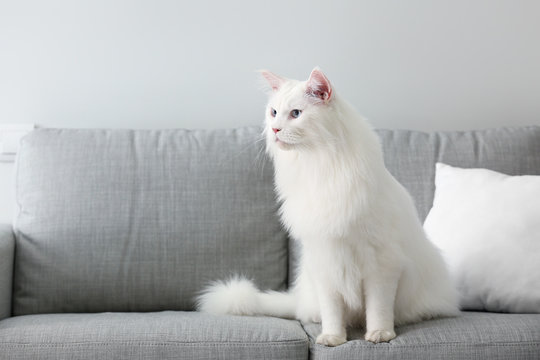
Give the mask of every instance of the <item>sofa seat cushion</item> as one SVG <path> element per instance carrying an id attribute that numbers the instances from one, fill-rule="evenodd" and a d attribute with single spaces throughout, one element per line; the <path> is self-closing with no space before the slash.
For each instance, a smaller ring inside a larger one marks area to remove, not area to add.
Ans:
<path id="1" fill-rule="evenodd" d="M 305 324 L 305 328 L 310 338 L 311 359 L 338 359 L 342 360 L 353 359 L 409 359 L 413 360 L 422 359 L 488 359 L 492 360 L 521 359 L 540 359 L 540 314 L 513 314 L 465 312 L 460 316 L 453 318 L 438 319 L 401 327 L 396 329 L 397 337 L 389 343 L 374 344 L 363 340 L 364 329 L 354 329 L 349 331 L 349 342 L 340 346 L 331 348 L 315 344 L 314 340 L 321 331 L 320 324 Z"/>
<path id="2" fill-rule="evenodd" d="M 0 358 L 7 359 L 219 359 L 306 359 L 308 355 L 308 339 L 299 322 L 273 318 L 221 316 L 214 316 L 193 312 L 176 312 L 168 311 L 149 313 L 115 313 L 30 315 L 8 318 L 0 322 Z"/>

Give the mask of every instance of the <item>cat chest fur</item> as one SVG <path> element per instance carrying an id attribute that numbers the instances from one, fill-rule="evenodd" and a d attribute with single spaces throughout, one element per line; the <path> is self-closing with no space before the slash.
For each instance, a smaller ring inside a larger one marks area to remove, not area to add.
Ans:
<path id="1" fill-rule="evenodd" d="M 370 216 L 368 203 L 370 191 L 374 191 L 358 177 L 353 176 L 354 170 L 316 154 L 312 156 L 286 152 L 278 155 L 274 159 L 276 174 L 275 179 L 277 192 L 282 204 L 280 209 L 282 221 L 294 237 L 303 241 L 308 241 L 313 238 L 337 239 L 347 237 L 359 226 L 364 226 L 364 220 Z"/>

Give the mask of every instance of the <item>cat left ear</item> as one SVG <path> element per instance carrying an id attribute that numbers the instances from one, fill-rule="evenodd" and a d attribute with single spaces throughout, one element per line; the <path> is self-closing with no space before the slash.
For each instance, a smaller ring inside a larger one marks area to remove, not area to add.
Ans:
<path id="1" fill-rule="evenodd" d="M 332 96 L 332 87 L 328 79 L 317 66 L 311 73 L 309 78 L 307 82 L 306 94 L 315 98 L 320 101 L 327 102 L 331 100 Z"/>
<path id="2" fill-rule="evenodd" d="M 285 81 L 285 79 L 271 72 L 266 70 L 262 70 L 261 72 L 260 70 L 261 75 L 265 78 L 272 89 L 273 91 L 277 91 L 282 85 Z"/>

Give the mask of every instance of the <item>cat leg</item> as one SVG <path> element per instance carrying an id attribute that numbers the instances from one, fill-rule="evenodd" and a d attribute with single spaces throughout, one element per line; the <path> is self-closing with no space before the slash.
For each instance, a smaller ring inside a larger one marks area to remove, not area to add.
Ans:
<path id="1" fill-rule="evenodd" d="M 370 274 L 364 281 L 364 286 L 366 306 L 366 329 L 365 340 L 375 343 L 384 342 L 388 342 L 397 336 L 394 330 L 394 306 L 399 276 L 399 272 L 393 272 L 389 274 Z"/>
<path id="2" fill-rule="evenodd" d="M 294 290 L 298 298 L 298 305 L 296 311 L 296 315 L 297 319 L 304 323 L 321 323 L 320 307 L 315 285 L 312 278 L 308 272 L 304 261 L 298 272 L 298 276 L 295 282 Z"/>
<path id="3" fill-rule="evenodd" d="M 317 291 L 321 313 L 322 333 L 317 337 L 316 342 L 323 345 L 330 346 L 337 346 L 347 342 L 344 317 L 345 313 L 345 305 L 342 296 L 337 291 L 322 284 L 317 284 Z"/>
<path id="4" fill-rule="evenodd" d="M 297 319 L 304 323 L 321 323 L 321 314 L 317 295 L 315 291 L 306 291 L 305 289 L 301 289 L 304 291 L 298 291 L 298 302 L 299 306 L 297 306 L 296 315 Z"/>

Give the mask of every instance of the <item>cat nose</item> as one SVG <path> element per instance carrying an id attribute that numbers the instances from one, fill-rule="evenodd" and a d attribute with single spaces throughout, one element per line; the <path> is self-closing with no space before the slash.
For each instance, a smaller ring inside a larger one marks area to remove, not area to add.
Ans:
<path id="1" fill-rule="evenodd" d="M 272 128 L 272 130 L 275 134 L 276 133 L 280 131 L 282 130 L 277 128 Z"/>

